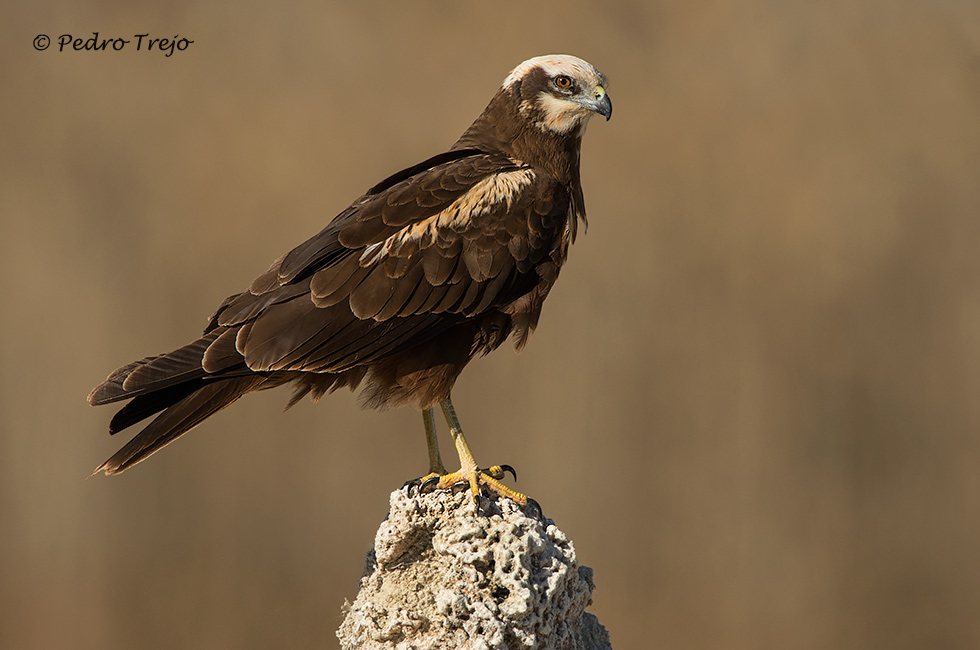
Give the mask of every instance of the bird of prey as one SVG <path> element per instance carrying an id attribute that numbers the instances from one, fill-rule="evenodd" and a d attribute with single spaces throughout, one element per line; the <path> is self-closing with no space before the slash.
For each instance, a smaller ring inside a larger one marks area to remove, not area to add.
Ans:
<path id="1" fill-rule="evenodd" d="M 222 301 L 199 339 L 166 354 L 148 357 L 117 369 L 87 397 L 92 406 L 130 399 L 110 420 L 110 435 L 156 415 L 154 419 L 96 471 L 112 475 L 128 469 L 249 392 L 290 384 L 296 389 L 289 407 L 308 394 L 315 400 L 339 387 L 359 388 L 364 405 L 379 408 L 411 403 L 422 411 L 430 466 L 422 487 L 441 489 L 468 483 L 475 500 L 483 487 L 526 506 L 529 499 L 499 482 L 509 465 L 480 469 L 469 450 L 449 394 L 456 379 L 471 358 L 493 351 L 510 336 L 520 351 L 537 325 L 543 302 L 555 282 L 586 213 L 580 179 L 580 146 L 589 119 L 596 113 L 610 119 L 612 108 L 605 77 L 587 62 L 570 55 L 548 55 L 525 60 L 508 75 L 483 112 L 448 150 L 392 175 L 372 187 L 311 238 L 277 260 L 245 290 Z M 460 471 L 449 473 L 443 465 L 436 441 L 434 406 L 441 406 L 460 458 Z"/>

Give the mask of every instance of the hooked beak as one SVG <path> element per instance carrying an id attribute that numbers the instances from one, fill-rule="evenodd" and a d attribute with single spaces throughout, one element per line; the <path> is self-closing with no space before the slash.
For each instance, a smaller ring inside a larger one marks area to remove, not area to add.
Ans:
<path id="1" fill-rule="evenodd" d="M 586 104 L 590 109 L 605 117 L 607 121 L 611 118 L 612 110 L 612 105 L 610 97 L 602 86 L 597 86 L 594 99 Z"/>

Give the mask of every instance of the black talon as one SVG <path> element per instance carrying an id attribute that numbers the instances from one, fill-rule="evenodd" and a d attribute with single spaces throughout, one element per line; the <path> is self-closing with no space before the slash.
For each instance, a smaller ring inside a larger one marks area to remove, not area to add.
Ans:
<path id="1" fill-rule="evenodd" d="M 478 470 L 487 476 L 497 480 L 502 480 L 508 471 L 511 474 L 516 482 L 517 478 L 516 470 L 512 466 L 504 464 L 506 465 L 500 465 Z"/>
<path id="2" fill-rule="evenodd" d="M 438 483 L 441 478 L 437 476 L 433 476 L 428 478 L 424 481 L 420 482 L 419 489 L 419 493 L 426 493 L 431 486 L 432 490 Z"/>
<path id="3" fill-rule="evenodd" d="M 420 478 L 417 478 L 406 481 L 402 486 L 402 489 L 406 489 L 408 496 L 412 497 L 412 489 L 416 487 L 420 484 L 421 480 Z"/>
<path id="4" fill-rule="evenodd" d="M 544 517 L 543 512 L 539 503 L 535 500 L 527 496 L 527 504 L 532 510 L 535 515 L 535 518 L 539 520 L 543 525 L 548 523 Z"/>
<path id="5" fill-rule="evenodd" d="M 503 472 L 510 472 L 513 477 L 514 481 L 517 482 L 517 477 L 516 470 L 512 466 L 504 464 L 499 466 Z"/>

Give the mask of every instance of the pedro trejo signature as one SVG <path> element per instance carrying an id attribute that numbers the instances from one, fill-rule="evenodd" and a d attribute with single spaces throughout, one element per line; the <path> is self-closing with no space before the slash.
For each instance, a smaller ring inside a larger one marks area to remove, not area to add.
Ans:
<path id="1" fill-rule="evenodd" d="M 101 38 L 98 32 L 93 32 L 91 37 L 86 39 L 81 37 L 75 38 L 70 34 L 64 34 L 58 37 L 57 43 L 59 52 L 68 50 L 81 51 L 121 51 L 125 49 L 134 49 L 138 51 L 154 51 L 165 52 L 165 57 L 171 57 L 175 51 L 185 51 L 194 41 L 178 35 L 168 38 L 151 37 L 149 33 L 136 34 L 129 38 L 116 37 L 112 38 Z"/>

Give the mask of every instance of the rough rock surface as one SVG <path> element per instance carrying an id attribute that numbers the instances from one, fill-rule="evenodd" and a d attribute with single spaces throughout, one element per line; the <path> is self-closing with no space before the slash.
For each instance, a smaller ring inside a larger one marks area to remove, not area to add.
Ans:
<path id="1" fill-rule="evenodd" d="M 484 649 L 611 649 L 608 633 L 592 614 L 586 613 L 594 586 L 591 569 L 578 564 L 572 542 L 549 519 L 547 527 L 508 499 L 483 500 L 479 513 L 468 493 L 435 492 L 419 495 L 405 487 L 390 494 L 390 512 L 376 534 L 374 547 L 369 553 L 355 603 L 345 605 L 346 617 L 337 634 L 344 649 L 396 650 L 449 648 Z"/>

